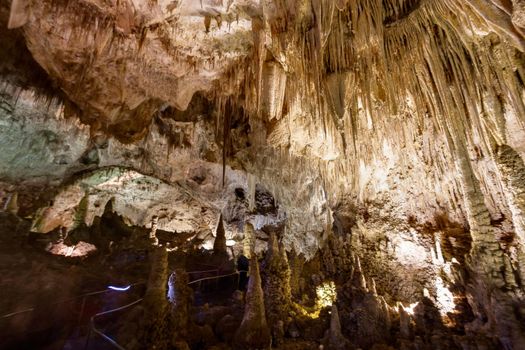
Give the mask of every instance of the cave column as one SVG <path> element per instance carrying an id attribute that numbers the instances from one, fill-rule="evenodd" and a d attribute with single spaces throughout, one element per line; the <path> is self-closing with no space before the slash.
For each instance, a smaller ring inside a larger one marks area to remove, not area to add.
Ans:
<path id="1" fill-rule="evenodd" d="M 470 291 L 483 308 L 491 326 L 504 346 L 512 346 L 509 344 L 525 344 L 525 337 L 513 312 L 512 295 L 507 289 L 516 286 L 516 281 L 508 258 L 503 251 L 495 236 L 495 232 L 491 225 L 489 211 L 485 205 L 479 182 L 475 175 L 470 162 L 465 144 L 460 139 L 459 144 L 460 149 L 456 151 L 456 163 L 461 178 L 468 221 L 472 238 L 472 248 L 470 253 L 469 262 L 470 268 L 477 274 L 474 278 L 474 286 Z M 477 309 L 476 305 L 471 305 L 478 317 L 482 317 Z"/>

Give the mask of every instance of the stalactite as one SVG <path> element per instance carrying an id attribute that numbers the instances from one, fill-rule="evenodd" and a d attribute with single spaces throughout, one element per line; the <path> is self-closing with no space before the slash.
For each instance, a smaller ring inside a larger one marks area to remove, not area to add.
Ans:
<path id="1" fill-rule="evenodd" d="M 17 28 L 23 26 L 28 21 L 29 17 L 29 13 L 30 9 L 29 8 L 30 2 L 27 0 L 13 0 L 11 3 L 11 7 L 9 19 L 8 24 L 8 28 L 11 29 Z"/>
<path id="2" fill-rule="evenodd" d="M 256 177 L 252 174 L 248 174 L 248 210 L 252 213 L 255 209 L 255 205 L 256 205 L 255 201 L 256 187 Z"/>
<path id="3" fill-rule="evenodd" d="M 232 115 L 232 109 L 229 100 L 227 100 L 223 116 L 223 141 L 222 164 L 222 184 L 224 188 L 225 182 L 226 168 L 226 164 L 228 153 L 230 142 L 230 128 Z"/>
<path id="4" fill-rule="evenodd" d="M 153 216 L 151 222 L 151 229 L 149 235 L 149 237 L 151 244 L 155 245 L 155 246 L 159 244 L 159 241 L 156 235 L 158 223 L 158 216 Z"/>

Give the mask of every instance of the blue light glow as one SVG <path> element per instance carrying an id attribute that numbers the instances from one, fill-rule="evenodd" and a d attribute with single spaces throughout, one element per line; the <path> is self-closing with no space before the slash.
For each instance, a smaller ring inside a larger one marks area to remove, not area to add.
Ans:
<path id="1" fill-rule="evenodd" d="M 116 291 L 126 291 L 130 289 L 131 285 L 127 285 L 129 286 L 124 287 L 108 286 L 108 290 L 109 289 Z"/>

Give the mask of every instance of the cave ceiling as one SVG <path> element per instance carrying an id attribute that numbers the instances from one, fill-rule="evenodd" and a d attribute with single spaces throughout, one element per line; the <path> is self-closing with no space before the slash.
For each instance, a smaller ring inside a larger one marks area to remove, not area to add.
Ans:
<path id="1" fill-rule="evenodd" d="M 259 182 L 287 209 L 290 246 L 312 254 L 325 236 L 327 228 L 360 225 L 347 217 L 373 217 L 376 230 L 407 230 L 411 223 L 434 225 L 442 214 L 467 230 L 482 231 L 493 222 L 501 223 L 498 232 L 515 231 L 520 239 L 525 239 L 525 223 L 522 217 L 524 134 L 524 1 L 382 0 L 337 1 L 307 0 L 257 1 L 246 0 L 158 1 L 51 0 L 47 1 L 16 0 L 2 2 L 2 34 L 13 54 L 3 50 L 3 146 L 1 180 L 6 183 L 5 197 L 14 189 L 37 191 L 43 183 L 57 187 L 87 171 L 120 165 L 171 183 L 186 181 L 194 162 L 204 162 L 209 170 L 222 165 L 224 178 L 237 169 L 248 174 L 238 185 L 250 193 L 248 182 Z"/>
<path id="2" fill-rule="evenodd" d="M 279 68 L 297 77 L 312 75 L 313 93 L 321 93 L 321 80 L 331 72 L 358 72 L 355 81 L 377 79 L 378 85 L 383 85 L 382 99 L 391 98 L 390 83 L 381 79 L 399 69 L 401 56 L 407 56 L 427 35 L 430 24 L 436 35 L 433 50 L 462 50 L 494 32 L 522 52 L 525 47 L 519 18 L 513 11 L 519 12 L 519 3 L 513 7 L 508 2 L 471 0 L 460 4 L 454 1 L 360 1 L 356 2 L 286 1 L 37 1 L 13 1 L 8 26 L 21 27 L 28 48 L 34 58 L 45 70 L 75 108 L 71 110 L 96 131 L 100 130 L 128 143 L 143 138 L 154 114 L 168 106 L 185 111 L 196 92 L 203 92 L 213 99 L 232 97 L 245 108 L 259 111 L 263 104 L 271 110 L 261 99 L 276 98 L 262 91 L 262 78 L 265 62 L 277 62 Z M 362 94 L 369 93 L 367 86 L 359 86 Z M 335 106 L 341 114 L 341 106 Z"/>

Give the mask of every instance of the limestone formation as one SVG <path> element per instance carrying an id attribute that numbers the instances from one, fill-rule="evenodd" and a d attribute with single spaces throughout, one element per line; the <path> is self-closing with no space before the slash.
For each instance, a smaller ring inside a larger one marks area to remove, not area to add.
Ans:
<path id="1" fill-rule="evenodd" d="M 191 288 L 188 285 L 189 280 L 186 272 L 181 269 L 176 269 L 170 276 L 168 283 L 168 298 L 171 304 L 170 323 L 172 330 L 167 333 L 172 333 L 172 344 L 183 343 L 188 338 L 191 327 L 190 318 L 191 305 L 193 301 Z"/>
<path id="2" fill-rule="evenodd" d="M 255 231 L 253 226 L 250 222 L 246 222 L 244 226 L 243 250 L 243 255 L 247 257 L 247 258 L 251 258 L 252 255 L 255 250 L 255 244 L 256 240 Z"/>
<path id="3" fill-rule="evenodd" d="M 11 194 L 7 200 L 4 207 L 4 210 L 14 215 L 17 215 L 18 213 L 19 208 L 18 205 L 18 194 L 19 193 L 15 192 Z"/>
<path id="4" fill-rule="evenodd" d="M 302 277 L 303 269 L 305 262 L 304 258 L 293 251 L 290 254 L 289 263 L 291 275 L 290 282 L 291 292 L 294 297 L 299 297 L 303 294 L 304 280 Z"/>
<path id="5" fill-rule="evenodd" d="M 154 317 L 161 316 L 167 307 L 167 298 L 166 300 L 167 292 L 168 270 L 167 252 L 165 248 L 160 247 L 154 249 L 152 252 L 152 261 L 151 268 L 147 284 L 147 289 L 144 298 L 144 304 L 149 313 Z"/>
<path id="6" fill-rule="evenodd" d="M 163 246 L 154 250 L 152 265 L 147 285 L 147 288 L 143 303 L 143 307 L 145 311 L 144 319 L 145 325 L 145 337 L 141 344 L 155 344 L 160 349 L 168 347 L 167 327 L 168 325 L 168 302 L 166 297 L 167 293 L 167 279 L 168 275 L 167 252 Z"/>
<path id="7" fill-rule="evenodd" d="M 349 340 L 344 337 L 341 331 L 341 327 L 338 310 L 336 304 L 334 303 L 331 309 L 330 328 L 326 332 L 324 340 L 323 339 L 324 348 L 328 350 L 335 350 L 352 349 L 353 346 Z"/>
<path id="8" fill-rule="evenodd" d="M 291 275 L 287 257 L 284 247 L 279 247 L 276 236 L 272 233 L 268 242 L 268 248 L 264 263 L 263 287 L 264 295 L 264 301 L 267 321 L 270 326 L 274 346 L 281 346 L 283 341 L 283 337 L 288 324 L 288 318 L 290 317 L 291 303 L 291 294 L 290 279 Z"/>
<path id="9" fill-rule="evenodd" d="M 3 308 L 25 310 L 32 304 L 30 288 L 37 289 L 26 266 L 51 266 L 72 264 L 68 276 L 89 268 L 111 282 L 129 271 L 128 280 L 146 278 L 149 258 L 154 262 L 143 306 L 136 306 L 125 319 L 137 337 L 123 337 L 126 348 L 146 347 L 161 337 L 158 347 L 230 347 L 231 333 L 225 344 L 216 344 L 210 326 L 193 332 L 209 340 L 206 344 L 180 337 L 163 338 L 167 275 L 166 253 L 157 249 L 159 240 L 168 245 L 170 266 L 230 273 L 226 259 L 267 254 L 261 269 L 263 294 L 257 264 L 253 265 L 243 329 L 235 338 L 237 348 L 269 347 L 270 332 L 276 346 L 319 346 L 328 325 L 328 309 L 315 310 L 316 286 L 335 285 L 342 336 L 360 348 L 525 348 L 525 21 L 525 0 L 92 0 L 0 0 L 0 201 L 4 210 L 0 216 L 0 258 L 7 281 Z M 99 253 L 75 266 L 71 261 L 79 241 L 91 244 Z M 77 344 L 33 344 L 24 330 L 9 348 L 77 347 Z M 241 313 L 233 305 L 221 334 L 228 334 Z M 85 276 L 73 292 L 83 293 L 93 280 Z M 212 282 L 226 291 L 230 285 L 227 276 Z M 198 302 L 218 302 L 203 291 L 199 291 Z M 17 327 L 19 318 L 10 318 L 7 334 Z M 52 336 L 59 333 L 49 329 L 40 332 Z M 57 244 L 60 232 L 68 234 Z"/>
<path id="10" fill-rule="evenodd" d="M 227 255 L 227 249 L 225 232 L 222 214 L 219 217 L 215 234 L 215 238 L 213 246 L 213 250 L 214 254 L 219 255 Z"/>
<path id="11" fill-rule="evenodd" d="M 265 311 L 264 296 L 257 257 L 254 253 L 251 259 L 250 266 L 250 276 L 248 284 L 244 314 L 240 327 L 236 331 L 233 342 L 234 348 L 239 350 L 244 349 L 250 350 L 261 349 L 270 349 L 272 340 L 270 330 L 268 326 Z"/>
<path id="12" fill-rule="evenodd" d="M 157 229 L 158 220 L 158 216 L 153 216 L 151 223 L 151 229 L 149 235 L 150 242 L 154 245 L 158 245 L 159 243 L 159 241 L 156 235 Z"/>
<path id="13" fill-rule="evenodd" d="M 399 319 L 400 325 L 399 323 L 400 336 L 401 338 L 406 339 L 411 339 L 412 337 L 411 317 L 406 311 L 403 306 L 404 305 L 399 304 L 398 307 Z"/>

